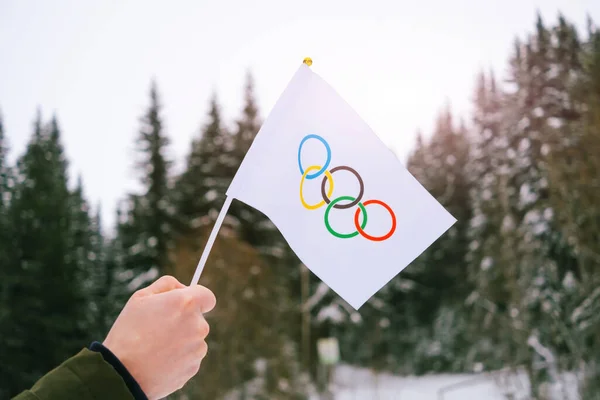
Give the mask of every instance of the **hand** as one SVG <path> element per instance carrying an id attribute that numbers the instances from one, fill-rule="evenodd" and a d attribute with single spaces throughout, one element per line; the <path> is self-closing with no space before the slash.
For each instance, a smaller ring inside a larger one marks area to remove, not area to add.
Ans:
<path id="1" fill-rule="evenodd" d="M 216 300 L 214 294 L 207 288 L 197 285 L 190 287 L 185 286 L 172 277 L 164 276 L 148 287 L 135 292 L 125 306 L 109 332 L 103 344 L 120 360 L 139 384 L 150 400 L 163 398 L 183 387 L 185 383 L 199 371 L 201 362 L 207 353 L 207 345 L 205 339 L 209 332 L 209 326 L 202 314 L 215 308 Z"/>

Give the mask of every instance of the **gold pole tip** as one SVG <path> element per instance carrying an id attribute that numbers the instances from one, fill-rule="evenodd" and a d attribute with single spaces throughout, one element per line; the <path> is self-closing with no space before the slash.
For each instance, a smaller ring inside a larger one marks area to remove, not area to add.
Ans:
<path id="1" fill-rule="evenodd" d="M 305 59 L 304 57 L 303 63 L 310 67 L 311 66 L 313 61 L 312 60 L 310 57 L 306 57 Z"/>

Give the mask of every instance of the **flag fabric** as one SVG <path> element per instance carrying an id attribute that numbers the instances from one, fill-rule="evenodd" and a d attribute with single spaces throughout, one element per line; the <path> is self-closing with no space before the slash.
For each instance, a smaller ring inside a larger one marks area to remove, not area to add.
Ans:
<path id="1" fill-rule="evenodd" d="M 263 124 L 230 185 L 226 194 L 262 212 L 275 224 L 299 259 L 316 275 L 352 306 L 357 309 L 401 271 L 457 221 L 425 190 L 350 106 L 338 95 L 334 89 L 303 63 L 293 77 Z"/>

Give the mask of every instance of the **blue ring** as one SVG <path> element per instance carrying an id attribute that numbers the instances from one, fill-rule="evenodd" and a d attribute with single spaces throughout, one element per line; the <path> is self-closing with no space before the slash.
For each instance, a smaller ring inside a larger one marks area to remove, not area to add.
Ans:
<path id="1" fill-rule="evenodd" d="M 322 142 L 326 149 L 327 153 L 327 159 L 325 163 L 322 168 L 318 171 L 312 174 L 307 174 L 305 179 L 312 179 L 316 178 L 322 174 L 326 171 L 330 163 L 331 159 L 331 151 L 329 146 L 326 140 L 320 136 L 315 134 L 311 134 L 304 137 L 301 142 L 298 149 L 298 163 L 300 170 L 301 174 L 304 175 L 304 170 L 301 163 L 301 153 L 303 144 L 309 139 L 316 139 Z"/>

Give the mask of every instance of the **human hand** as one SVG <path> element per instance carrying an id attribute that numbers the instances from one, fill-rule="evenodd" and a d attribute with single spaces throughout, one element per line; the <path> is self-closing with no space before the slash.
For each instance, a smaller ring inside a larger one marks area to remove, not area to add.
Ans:
<path id="1" fill-rule="evenodd" d="M 214 294 L 207 288 L 197 285 L 187 287 L 170 276 L 164 276 L 151 285 L 134 293 L 130 298 L 112 327 L 103 344 L 120 360 L 136 380 L 150 400 L 163 398 L 183 387 L 185 383 L 199 371 L 201 362 L 207 353 L 207 345 L 205 339 L 209 332 L 209 326 L 202 314 L 215 308 L 216 300 Z"/>

